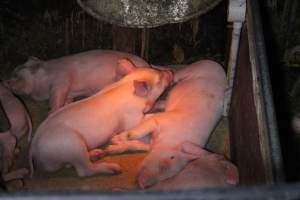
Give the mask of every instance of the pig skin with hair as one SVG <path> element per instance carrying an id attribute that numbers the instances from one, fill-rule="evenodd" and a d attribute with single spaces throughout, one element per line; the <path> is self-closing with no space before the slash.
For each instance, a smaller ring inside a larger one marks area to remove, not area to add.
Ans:
<path id="1" fill-rule="evenodd" d="M 148 111 L 173 78 L 171 72 L 158 70 L 144 67 L 137 67 L 127 59 L 120 60 L 116 70 L 118 74 L 124 76 L 121 80 L 105 88 L 94 95 L 85 99 L 70 104 L 49 115 L 47 119 L 39 126 L 33 138 L 29 154 L 31 170 L 31 174 L 33 174 L 33 162 L 38 167 L 50 172 L 55 171 L 66 165 L 72 165 L 76 169 L 78 176 L 88 176 L 101 173 L 104 174 L 113 174 L 120 171 L 120 166 L 113 163 L 105 163 L 91 162 L 91 157 L 104 153 L 99 147 L 109 141 L 114 134 L 136 126 L 144 118 L 144 112 Z"/>
<path id="2" fill-rule="evenodd" d="M 227 85 L 225 73 L 221 65 L 215 62 L 208 60 L 203 60 L 190 64 L 174 73 L 174 81 L 176 84 L 170 91 L 164 103 L 160 105 L 165 105 L 165 112 L 155 113 L 145 119 L 137 126 L 121 133 L 112 138 L 112 145 L 108 146 L 106 152 L 113 154 L 128 151 L 132 151 L 134 147 L 126 144 L 126 140 L 131 143 L 131 142 L 144 137 L 151 133 L 151 137 L 150 152 L 141 163 L 137 179 L 138 184 L 142 189 L 173 176 L 183 169 L 190 161 L 197 159 L 200 155 L 190 154 L 185 149 L 193 148 L 194 144 L 198 145 L 203 149 L 210 135 L 220 118 L 223 110 L 223 105 L 224 93 Z"/>
<path id="3" fill-rule="evenodd" d="M 49 99 L 50 103 L 50 113 L 71 102 L 72 102 L 75 97 L 86 97 L 94 94 L 104 87 L 120 79 L 119 75 L 115 73 L 117 66 L 117 60 L 124 58 L 128 58 L 137 66 L 148 66 L 148 63 L 139 57 L 131 54 L 116 51 L 106 50 L 93 50 L 46 61 L 44 61 L 34 57 L 30 57 L 27 62 L 19 66 L 14 70 L 10 79 L 3 81 L 16 95 L 26 95 L 35 100 L 44 100 Z"/>

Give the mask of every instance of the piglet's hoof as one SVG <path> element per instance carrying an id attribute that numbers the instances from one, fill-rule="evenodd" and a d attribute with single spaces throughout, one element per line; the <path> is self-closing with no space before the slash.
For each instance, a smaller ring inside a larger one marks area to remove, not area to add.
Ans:
<path id="1" fill-rule="evenodd" d="M 92 161 L 96 161 L 100 159 L 106 155 L 106 152 L 101 149 L 94 149 L 90 151 L 89 152 L 90 160 Z"/>
<path id="2" fill-rule="evenodd" d="M 113 163 L 101 163 L 103 166 L 103 174 L 117 174 L 121 173 L 121 168 L 119 164 Z"/>
<path id="3" fill-rule="evenodd" d="M 119 133 L 121 134 L 118 134 L 111 139 L 111 143 L 114 144 L 116 144 L 121 141 L 127 141 L 129 139 L 129 135 L 130 133 L 126 131 L 123 132 Z"/>
<path id="4" fill-rule="evenodd" d="M 25 168 L 21 168 L 21 169 L 16 170 L 2 175 L 3 179 L 5 182 L 18 179 L 23 179 L 28 173 L 29 175 L 29 170 Z"/>

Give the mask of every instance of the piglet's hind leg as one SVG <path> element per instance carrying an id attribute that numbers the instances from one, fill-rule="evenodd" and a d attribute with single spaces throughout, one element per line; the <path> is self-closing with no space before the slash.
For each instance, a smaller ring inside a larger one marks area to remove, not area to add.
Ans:
<path id="1" fill-rule="evenodd" d="M 72 163 L 76 170 L 78 175 L 82 177 L 87 176 L 91 176 L 97 174 L 114 174 L 118 173 L 122 170 L 121 169 L 119 165 L 114 163 L 100 163 L 98 162 L 92 163 L 89 156 L 97 151 L 92 151 L 92 153 L 88 152 L 87 148 L 83 141 L 81 141 L 81 143 L 80 148 L 77 148 L 73 149 L 73 156 Z"/>
<path id="2" fill-rule="evenodd" d="M 38 152 L 34 157 L 38 162 L 36 163 L 41 163 L 44 169 L 48 171 L 55 171 L 59 169 L 59 168 L 68 164 L 72 165 L 75 169 L 78 175 L 82 177 L 85 176 L 91 176 L 97 174 L 114 174 L 120 172 L 120 167 L 118 164 L 110 163 L 98 163 L 100 162 L 93 163 L 90 159 L 90 155 L 95 153 L 96 151 L 89 152 L 84 139 L 81 133 L 75 130 L 64 127 L 58 127 L 60 131 L 59 133 L 51 133 L 54 134 L 58 134 L 50 142 L 48 138 L 40 142 L 40 143 L 34 151 Z M 68 140 L 63 140 L 60 138 L 68 138 Z"/>
<path id="3" fill-rule="evenodd" d="M 85 165 L 75 165 L 76 170 L 79 176 L 83 177 L 87 176 L 91 176 L 97 174 L 105 174 L 112 175 L 121 172 L 121 169 L 119 165 L 114 163 L 103 163 L 105 162 L 99 163 L 92 163 L 91 161 L 87 160 L 86 161 L 84 164 Z"/>

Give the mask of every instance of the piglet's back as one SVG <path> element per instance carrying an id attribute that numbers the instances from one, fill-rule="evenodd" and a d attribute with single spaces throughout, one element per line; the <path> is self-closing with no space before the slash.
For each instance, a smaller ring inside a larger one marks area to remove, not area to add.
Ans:
<path id="1" fill-rule="evenodd" d="M 221 65 L 216 62 L 209 60 L 202 60 L 197 62 L 196 62 L 189 65 L 177 71 L 174 76 L 174 82 L 178 82 L 182 80 L 187 80 L 200 78 L 205 77 L 206 79 L 210 78 L 217 82 L 223 83 L 225 84 L 227 83 L 223 81 L 226 80 L 226 76 L 224 71 Z"/>
<path id="2" fill-rule="evenodd" d="M 213 61 L 207 60 L 203 60 L 191 64 L 184 68 L 179 70 L 175 73 L 174 80 L 176 84 L 169 94 L 167 98 L 166 110 L 181 109 L 192 110 L 195 112 L 200 112 L 204 107 L 217 107 L 222 106 L 223 103 L 224 93 L 227 86 L 225 73 L 221 65 Z"/>

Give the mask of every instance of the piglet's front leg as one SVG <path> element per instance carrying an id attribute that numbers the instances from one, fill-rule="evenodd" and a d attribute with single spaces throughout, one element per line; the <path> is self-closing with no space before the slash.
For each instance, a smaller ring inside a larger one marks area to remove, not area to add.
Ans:
<path id="1" fill-rule="evenodd" d="M 120 141 L 108 146 L 104 151 L 108 154 L 110 155 L 119 154 L 127 152 L 138 152 L 149 151 L 149 144 L 146 144 L 140 141 L 136 140 L 132 140 L 128 141 Z"/>
<path id="2" fill-rule="evenodd" d="M 127 152 L 132 152 L 149 151 L 150 147 L 150 145 L 138 140 L 144 137 L 153 132 L 157 129 L 158 124 L 155 118 L 155 114 L 151 114 L 146 117 L 145 118 L 139 125 L 127 131 L 122 132 L 119 134 L 113 137 L 111 140 L 112 145 L 109 145 L 104 151 L 108 154 L 119 154 Z"/>
<path id="3" fill-rule="evenodd" d="M 62 87 L 54 85 L 52 89 L 51 87 L 50 107 L 50 109 L 49 113 L 52 113 L 62 107 L 67 103 L 71 103 L 69 101 L 72 99 L 68 98 L 68 94 L 70 90 L 70 83 L 67 84 L 62 84 Z"/>
<path id="4" fill-rule="evenodd" d="M 148 118 L 143 121 L 137 126 L 133 128 L 116 135 L 111 140 L 112 143 L 115 144 L 121 141 L 136 140 L 142 138 L 155 131 L 158 126 L 158 124 L 154 116 Z"/>

